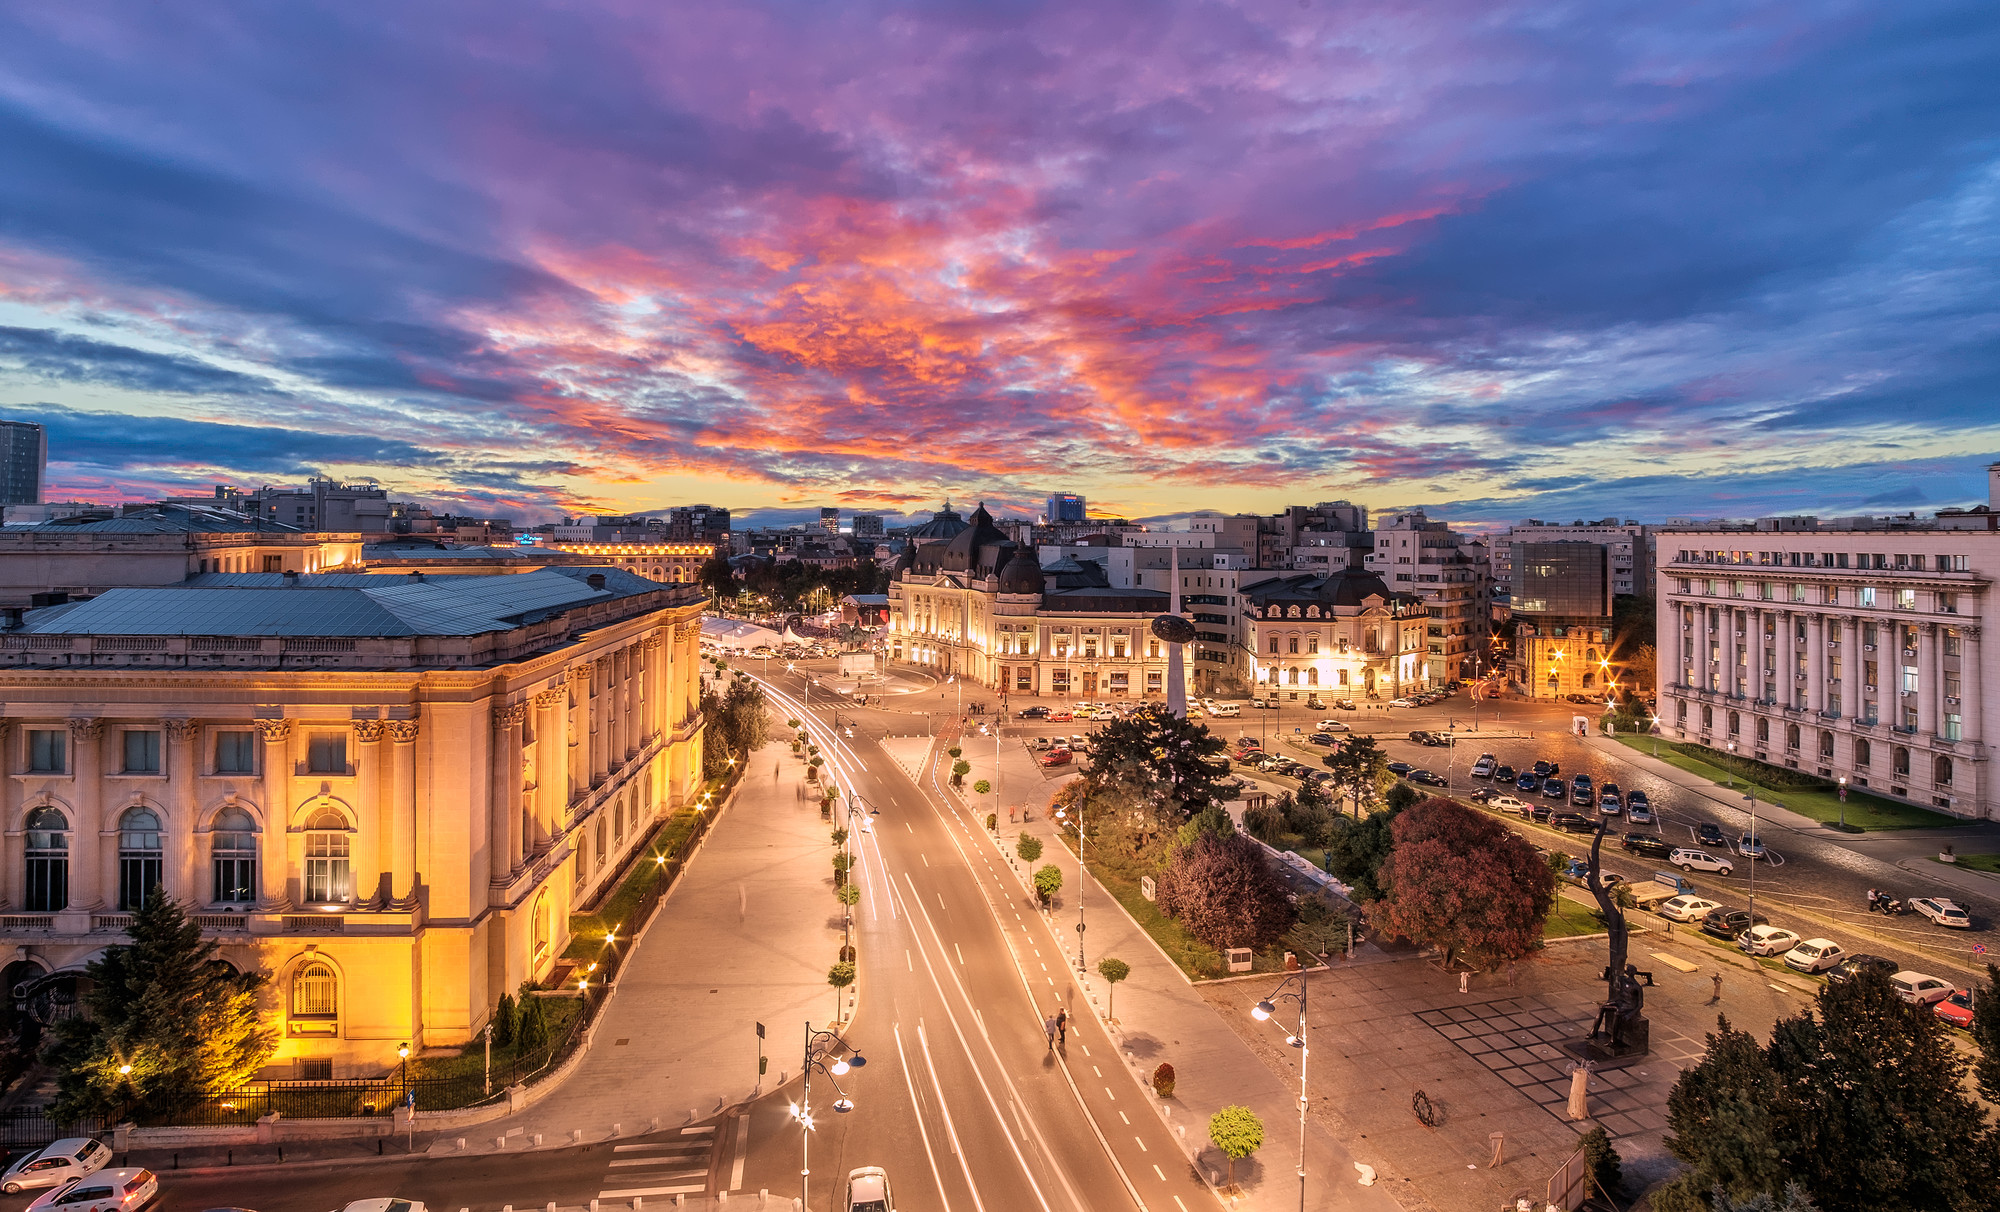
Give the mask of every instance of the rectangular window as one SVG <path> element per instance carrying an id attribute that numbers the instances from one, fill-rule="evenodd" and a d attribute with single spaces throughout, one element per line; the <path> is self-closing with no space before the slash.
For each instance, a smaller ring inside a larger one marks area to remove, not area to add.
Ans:
<path id="1" fill-rule="evenodd" d="M 255 774 L 255 746 L 256 734 L 248 731 L 222 731 L 215 735 L 215 772 L 219 774 Z"/>
<path id="2" fill-rule="evenodd" d="M 1916 591 L 1912 589 L 1896 589 L 1896 597 L 1895 608 L 1899 610 L 1914 610 L 1916 606 Z"/>
<path id="3" fill-rule="evenodd" d="M 1033 690 L 1033 673 L 1031 667 L 1022 667 L 1017 670 L 1016 691 L 1027 692 Z"/>
<path id="4" fill-rule="evenodd" d="M 1876 587 L 1870 586 L 1863 586 L 1858 591 L 1858 605 L 1865 607 L 1875 607 L 1877 603 Z"/>
<path id="5" fill-rule="evenodd" d="M 1937 595 L 1937 610 L 1941 613 L 1958 613 L 1958 594 L 1954 592 L 1941 592 Z"/>
<path id="6" fill-rule="evenodd" d="M 1052 691 L 1059 695 L 1068 694 L 1070 687 L 1070 678 L 1069 671 L 1061 669 L 1052 670 Z"/>
<path id="7" fill-rule="evenodd" d="M 161 771 L 160 750 L 160 732 L 151 730 L 128 730 L 123 733 L 123 773 L 155 774 Z"/>
<path id="8" fill-rule="evenodd" d="M 1902 692 L 1906 694 L 1915 694 L 1919 688 L 1919 674 L 1916 666 L 1904 666 L 1902 670 Z"/>
<path id="9" fill-rule="evenodd" d="M 1943 723 L 1939 734 L 1942 739 L 1949 741 L 1958 741 L 1962 739 L 1961 715 L 1947 712 L 1943 716 Z"/>
<path id="10" fill-rule="evenodd" d="M 27 734 L 28 740 L 28 767 L 31 772 L 46 773 L 66 773 L 67 743 L 67 732 L 62 730 L 29 730 Z"/>
<path id="11" fill-rule="evenodd" d="M 308 750 L 308 771 L 312 773 L 346 774 L 345 735 L 329 734 L 314 734 L 310 739 Z"/>

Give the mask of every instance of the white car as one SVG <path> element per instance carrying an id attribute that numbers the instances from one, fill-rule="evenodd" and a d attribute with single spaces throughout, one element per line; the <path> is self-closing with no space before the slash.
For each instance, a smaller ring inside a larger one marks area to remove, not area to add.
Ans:
<path id="1" fill-rule="evenodd" d="M 1390 701 L 1389 706 L 1394 707 L 1409 708 L 1417 705 L 1411 700 L 1403 698 L 1398 698 Z"/>
<path id="2" fill-rule="evenodd" d="M 83 1178 L 72 1179 L 44 1193 L 28 1205 L 27 1212 L 131 1212 L 152 1202 L 158 1196 L 158 1180 L 151 1171 L 143 1168 L 102 1170 Z"/>
<path id="3" fill-rule="evenodd" d="M 1784 954 L 1783 961 L 1788 966 L 1807 973 L 1823 972 L 1836 965 L 1848 955 L 1839 944 L 1824 938 L 1816 938 L 1802 941 Z"/>
<path id="4" fill-rule="evenodd" d="M 1348 724 L 1336 719 L 1327 719 L 1319 722 L 1317 726 L 1320 731 L 1339 733 L 1348 732 L 1352 730 Z"/>
<path id="5" fill-rule="evenodd" d="M 1695 895 L 1680 895 L 1661 902 L 1656 909 L 1657 914 L 1679 922 L 1700 921 L 1709 911 L 1720 907 L 1719 903 Z"/>
<path id="6" fill-rule="evenodd" d="M 1726 875 L 1732 874 L 1733 866 L 1729 861 L 1716 858 L 1701 850 L 1689 848 L 1675 849 L 1668 859 L 1669 863 L 1686 871 L 1698 870 Z"/>
<path id="7" fill-rule="evenodd" d="M 864 1166 L 850 1171 L 846 1193 L 841 1212 L 894 1212 L 893 1198 L 885 1169 L 877 1166 Z"/>
<path id="8" fill-rule="evenodd" d="M 1109 707 L 1101 707 L 1094 712 L 1092 718 L 1098 721 L 1111 721 L 1119 718 L 1116 709 Z"/>
<path id="9" fill-rule="evenodd" d="M 1904 970 L 1896 973 L 1890 978 L 1890 982 L 1898 997 L 1907 1002 L 1920 1005 L 1933 1005 L 1947 998 L 1954 990 L 1949 982 L 1911 970 Z"/>
<path id="10" fill-rule="evenodd" d="M 1940 926 L 1969 929 L 1972 923 L 1966 910 L 1949 899 L 1936 897 L 1915 898 L 1910 904 L 1916 911 Z"/>
<path id="11" fill-rule="evenodd" d="M 1737 944 L 1745 953 L 1754 956 L 1780 956 L 1793 949 L 1801 941 L 1797 932 L 1768 925 L 1756 925 L 1738 935 Z"/>
<path id="12" fill-rule="evenodd" d="M 0 1190 L 11 1195 L 27 1189 L 58 1185 L 70 1179 L 90 1175 L 104 1168 L 112 1157 L 111 1149 L 93 1138 L 64 1138 L 30 1152 L 10 1166 L 0 1180 Z"/>
<path id="13" fill-rule="evenodd" d="M 1525 816 L 1531 814 L 1531 806 L 1515 797 L 1506 795 L 1494 795 L 1486 801 L 1488 807 L 1500 811 L 1520 814 Z"/>

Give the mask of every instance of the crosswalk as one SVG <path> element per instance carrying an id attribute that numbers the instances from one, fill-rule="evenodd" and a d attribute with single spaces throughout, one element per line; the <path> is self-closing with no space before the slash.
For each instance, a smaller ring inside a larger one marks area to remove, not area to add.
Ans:
<path id="1" fill-rule="evenodd" d="M 598 1198 L 604 1200 L 700 1194 L 708 1191 L 711 1169 L 720 1159 L 716 1124 L 689 1127 L 640 1141 L 615 1145 Z"/>

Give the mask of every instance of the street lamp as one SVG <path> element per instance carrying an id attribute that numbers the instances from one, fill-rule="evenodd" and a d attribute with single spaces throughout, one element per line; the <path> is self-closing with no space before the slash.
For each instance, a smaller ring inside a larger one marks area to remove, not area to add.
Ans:
<path id="1" fill-rule="evenodd" d="M 1736 751 L 1737 746 L 1735 741 L 1729 741 L 1726 746 L 1728 753 L 1733 757 Z M 1734 784 L 1733 777 L 1733 768 L 1726 772 L 1728 780 L 1728 786 L 1733 789 Z"/>
<path id="2" fill-rule="evenodd" d="M 1076 927 L 1078 938 L 1077 969 L 1080 974 L 1085 973 L 1084 940 L 1085 925 L 1084 918 L 1084 883 L 1085 877 L 1083 808 L 1087 798 L 1087 792 L 1079 800 L 1074 824 L 1077 832 L 1077 851 L 1078 865 L 1077 886 L 1078 920 Z M 1059 821 L 1069 823 L 1065 809 L 1058 809 L 1056 814 Z"/>
<path id="3" fill-rule="evenodd" d="M 814 1127 L 810 1097 L 812 1076 L 815 1071 L 826 1074 L 838 1097 L 831 1104 L 834 1111 L 843 1114 L 853 1110 L 854 1103 L 833 1079 L 865 1066 L 867 1061 L 835 1032 L 830 1030 L 815 1031 L 809 1020 L 805 1028 L 804 1062 L 802 1067 L 803 1087 L 800 1103 L 790 1105 L 790 1115 L 802 1126 L 801 1207 L 808 1208 L 809 1162 L 809 1141 Z"/>
<path id="4" fill-rule="evenodd" d="M 398 1052 L 400 1067 L 400 1081 L 405 1095 L 407 1095 L 408 1086 L 407 1071 L 407 1062 L 411 1049 L 408 1042 L 399 1043 Z"/>
<path id="5" fill-rule="evenodd" d="M 1306 1169 L 1305 1162 L 1306 1120 L 1309 1103 L 1306 1068 L 1309 1051 L 1306 1043 L 1307 1027 L 1307 972 L 1303 970 L 1288 976 L 1265 998 L 1252 1006 L 1251 1015 L 1259 1022 L 1273 1019 L 1279 1001 L 1295 1001 L 1298 1007 L 1297 1032 L 1287 1034 L 1285 1042 L 1300 1052 L 1299 1139 L 1297 1170 L 1299 1181 L 1299 1209 L 1304 1212 L 1306 1205 Z M 1287 987 L 1295 983 L 1296 991 L 1288 992 Z"/>
<path id="6" fill-rule="evenodd" d="M 1844 832 L 1844 810 L 1847 797 L 1847 775 L 1838 777 L 1839 823 Z"/>

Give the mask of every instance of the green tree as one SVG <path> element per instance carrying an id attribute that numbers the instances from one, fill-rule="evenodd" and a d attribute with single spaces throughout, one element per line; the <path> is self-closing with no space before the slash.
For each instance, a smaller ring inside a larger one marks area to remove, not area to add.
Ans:
<path id="1" fill-rule="evenodd" d="M 836 1008 L 834 1018 L 838 1022 L 840 1011 L 840 991 L 853 984 L 856 978 L 856 966 L 852 961 L 843 960 L 833 965 L 829 970 L 827 981 L 836 991 Z"/>
<path id="2" fill-rule="evenodd" d="M 1554 878 L 1527 842 L 1491 817 L 1439 796 L 1402 812 L 1392 826 L 1393 849 L 1378 873 L 1384 890 L 1382 925 L 1420 944 L 1442 949 L 1447 966 L 1457 956 L 1485 969 L 1524 956 L 1541 943 L 1541 928 L 1555 898 Z"/>
<path id="3" fill-rule="evenodd" d="M 493 1041 L 497 1046 L 506 1047 L 513 1045 L 518 1030 L 519 1014 L 517 1004 L 512 994 L 503 992 L 497 1004 L 493 1017 Z"/>
<path id="4" fill-rule="evenodd" d="M 518 1050 L 524 1053 L 547 1046 L 551 1034 L 544 999 L 531 994 L 535 987 L 533 982 L 524 982 L 521 987 L 519 1023 L 517 1029 Z"/>
<path id="5" fill-rule="evenodd" d="M 835 891 L 836 898 L 845 906 L 850 908 L 857 903 L 861 896 L 860 884 L 854 882 L 844 882 Z"/>
<path id="6" fill-rule="evenodd" d="M 1038 897 L 1043 905 L 1047 905 L 1060 890 L 1063 882 L 1062 872 L 1053 864 L 1045 864 L 1034 872 L 1033 881 Z"/>
<path id="7" fill-rule="evenodd" d="M 1603 1194 L 1614 1199 L 1619 1197 L 1623 1186 L 1622 1161 L 1606 1130 L 1600 1125 L 1593 1128 L 1581 1138 L 1579 1144 L 1591 1169 L 1593 1179 Z"/>
<path id="8" fill-rule="evenodd" d="M 1974 989 L 1974 1011 L 1971 1032 L 1980 1049 L 1980 1056 L 1976 1063 L 1974 1073 L 1981 1094 L 1990 1102 L 2000 1103 L 2000 966 L 1987 964 L 1988 979 L 1984 987 Z"/>
<path id="9" fill-rule="evenodd" d="M 716 597 L 735 596 L 739 588 L 728 560 L 718 556 L 705 561 L 698 574 L 699 582 L 711 591 Z"/>
<path id="10" fill-rule="evenodd" d="M 1382 894 L 1379 873 L 1393 846 L 1393 824 L 1401 813 L 1394 808 L 1352 821 L 1341 818 L 1326 843 L 1328 872 L 1352 888 L 1353 898 L 1358 904 L 1379 900 Z"/>
<path id="11" fill-rule="evenodd" d="M 1121 804 L 1142 808 L 1152 813 L 1164 829 L 1172 829 L 1200 808 L 1225 801 L 1229 796 L 1222 782 L 1230 769 L 1224 743 L 1201 724 L 1176 717 L 1159 704 L 1147 704 L 1126 717 L 1106 723 L 1098 730 L 1086 774 L 1093 797 L 1103 793 Z"/>
<path id="12" fill-rule="evenodd" d="M 84 999 L 85 1013 L 60 1023 L 49 1052 L 58 1069 L 57 1115 L 65 1119 L 121 1112 L 142 1121 L 166 1118 L 203 1097 L 236 1088 L 253 1077 L 275 1051 L 278 1032 L 259 1017 L 258 998 L 268 979 L 262 972 L 237 973 L 217 957 L 215 943 L 202 941 L 200 927 L 156 885 L 128 928 L 131 943 L 113 945 L 85 968 L 93 986 Z"/>
<path id="13" fill-rule="evenodd" d="M 1335 751 L 1324 756 L 1322 761 L 1333 774 L 1335 786 L 1350 800 L 1358 818 L 1364 808 L 1373 807 L 1389 789 L 1397 784 L 1396 778 L 1388 769 L 1389 758 L 1372 737 L 1356 735 L 1346 738 Z"/>
<path id="14" fill-rule="evenodd" d="M 985 779 L 979 779 L 973 785 L 974 792 L 982 795 L 991 792 L 991 783 Z"/>
<path id="15" fill-rule="evenodd" d="M 1024 862 L 1031 864 L 1037 861 L 1043 852 L 1043 844 L 1039 838 L 1026 833 L 1018 835 L 1016 848 L 1017 854 Z"/>
<path id="16" fill-rule="evenodd" d="M 951 772 L 952 781 L 954 785 L 961 785 L 965 775 L 971 772 L 972 767 L 969 761 L 961 759 L 954 762 Z"/>
<path id="17" fill-rule="evenodd" d="M 1422 801 L 1423 797 L 1414 787 L 1406 783 L 1399 782 L 1388 789 L 1384 801 L 1389 811 L 1398 811 L 1406 809 Z"/>
<path id="18" fill-rule="evenodd" d="M 1241 1105 L 1229 1105 L 1220 1109 L 1210 1117 L 1208 1128 L 1210 1140 L 1227 1158 L 1228 1185 L 1234 1186 L 1233 1172 L 1235 1163 L 1247 1157 L 1262 1145 L 1264 1138 L 1264 1126 L 1253 1110 Z"/>
<path id="19" fill-rule="evenodd" d="M 1112 1016 L 1115 996 L 1115 985 L 1129 977 L 1131 970 L 1129 964 L 1115 958 L 1106 957 L 1100 960 L 1097 967 L 1099 973 L 1107 983 L 1107 1016 Z"/>

